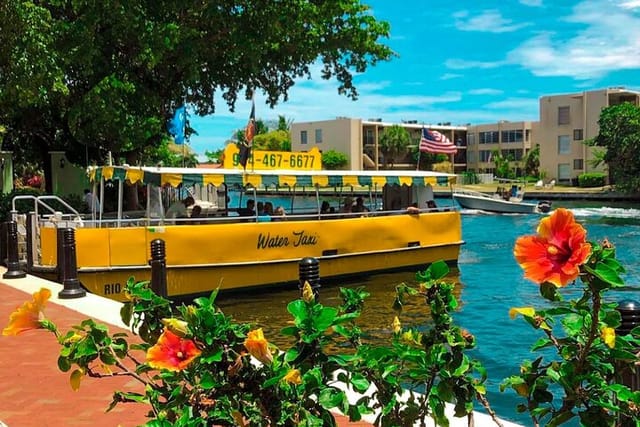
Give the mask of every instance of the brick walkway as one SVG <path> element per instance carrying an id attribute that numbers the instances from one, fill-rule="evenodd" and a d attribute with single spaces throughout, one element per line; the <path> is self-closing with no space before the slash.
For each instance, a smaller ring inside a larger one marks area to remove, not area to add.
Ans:
<path id="1" fill-rule="evenodd" d="M 11 427 L 58 427 L 62 426 L 125 427 L 137 426 L 145 423 L 147 406 L 137 404 L 120 404 L 108 413 L 104 413 L 109 404 L 114 390 L 131 391 L 141 391 L 141 383 L 124 377 L 97 379 L 84 377 L 79 391 L 74 392 L 69 385 L 69 373 L 60 372 L 57 367 L 57 358 L 59 347 L 53 335 L 42 330 L 26 332 L 17 337 L 0 337 L 0 421 Z M 4 329 L 8 323 L 10 313 L 31 298 L 30 294 L 16 289 L 0 281 L 0 329 Z M 73 325 L 79 323 L 88 316 L 49 301 L 46 310 L 47 317 L 53 321 L 61 331 L 65 332 Z M 338 426 L 363 427 L 372 425 L 366 423 L 349 423 L 345 417 L 339 417 Z M 113 326 L 110 331 L 123 330 Z"/>

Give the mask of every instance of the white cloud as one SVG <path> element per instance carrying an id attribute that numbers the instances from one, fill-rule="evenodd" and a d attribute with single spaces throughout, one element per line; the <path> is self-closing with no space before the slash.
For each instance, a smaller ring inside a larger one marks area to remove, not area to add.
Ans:
<path id="1" fill-rule="evenodd" d="M 452 79 L 461 78 L 465 76 L 461 74 L 451 73 L 444 73 L 440 78 L 440 80 L 448 80 Z"/>
<path id="2" fill-rule="evenodd" d="M 507 61 L 528 69 L 536 76 L 569 76 L 579 80 L 595 79 L 617 70 L 640 68 L 640 17 L 635 16 L 629 8 L 614 7 L 609 0 L 588 0 L 575 5 L 571 15 L 564 19 L 581 28 L 574 36 L 564 39 L 557 34 L 550 32 L 543 32 L 526 41 L 508 54 Z"/>
<path id="3" fill-rule="evenodd" d="M 503 91 L 498 89 L 486 88 L 482 88 L 478 89 L 474 89 L 467 92 L 471 95 L 493 95 L 491 96 L 499 95 L 503 94 Z"/>
<path id="4" fill-rule="evenodd" d="M 541 7 L 542 5 L 542 0 L 519 0 L 520 3 L 526 6 L 537 7 Z"/>
<path id="5" fill-rule="evenodd" d="M 452 69 L 467 69 L 472 68 L 487 69 L 496 68 L 504 65 L 505 61 L 496 61 L 492 62 L 486 61 L 475 61 L 459 59 L 449 59 L 445 61 L 445 67 Z"/>
<path id="6" fill-rule="evenodd" d="M 640 6 L 640 0 L 628 0 L 630 1 L 626 1 L 620 4 L 621 7 L 627 9 L 632 9 L 639 8 Z"/>
<path id="7" fill-rule="evenodd" d="M 512 20 L 503 18 L 499 10 L 487 10 L 477 15 L 472 14 L 467 10 L 454 13 L 455 23 L 456 28 L 462 31 L 472 31 L 498 33 L 513 32 L 529 25 L 528 23 L 514 23 Z"/>

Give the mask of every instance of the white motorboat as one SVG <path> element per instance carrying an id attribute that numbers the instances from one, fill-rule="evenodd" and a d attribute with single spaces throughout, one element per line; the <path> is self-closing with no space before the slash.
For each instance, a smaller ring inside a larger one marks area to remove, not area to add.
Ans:
<path id="1" fill-rule="evenodd" d="M 536 204 L 523 202 L 523 197 L 524 193 L 520 191 L 513 195 L 504 191 L 499 191 L 493 194 L 488 194 L 471 190 L 463 189 L 456 189 L 453 194 L 454 198 L 462 208 L 467 209 L 479 210 L 498 213 L 510 213 L 525 214 L 544 213 L 549 212 L 552 203 L 548 201 L 542 201 Z"/>

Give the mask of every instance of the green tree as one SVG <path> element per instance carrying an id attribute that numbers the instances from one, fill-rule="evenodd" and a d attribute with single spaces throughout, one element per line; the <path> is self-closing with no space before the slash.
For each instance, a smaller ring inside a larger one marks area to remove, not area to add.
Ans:
<path id="1" fill-rule="evenodd" d="M 222 149 L 212 150 L 214 151 L 205 150 L 204 154 L 207 160 L 207 162 L 212 163 L 221 163 L 222 161 L 222 157 L 224 152 L 224 148 L 220 148 Z"/>
<path id="2" fill-rule="evenodd" d="M 273 130 L 265 133 L 256 135 L 253 142 L 253 148 L 258 150 L 281 151 L 290 151 L 291 144 L 290 139 L 290 133 L 286 130 Z"/>
<path id="3" fill-rule="evenodd" d="M 324 169 L 333 170 L 343 169 L 342 168 L 347 165 L 348 161 L 347 156 L 343 153 L 331 149 L 323 152 L 322 155 L 322 165 Z"/>
<path id="4" fill-rule="evenodd" d="M 608 107 L 602 110 L 599 120 L 599 134 L 587 144 L 607 149 L 601 159 L 608 165 L 610 177 L 618 190 L 625 192 L 640 192 L 640 158 L 638 154 L 640 150 L 640 107 L 628 102 Z"/>
<path id="5" fill-rule="evenodd" d="M 525 175 L 530 176 L 539 177 L 540 173 L 539 174 L 540 162 L 540 148 L 537 144 L 536 147 L 532 149 L 525 155 L 524 162 L 524 169 Z"/>
<path id="6" fill-rule="evenodd" d="M 515 179 L 515 173 L 510 164 L 511 158 L 507 156 L 503 156 L 500 151 L 496 149 L 492 151 L 493 161 L 495 165 L 495 174 L 497 178 Z"/>
<path id="7" fill-rule="evenodd" d="M 409 145 L 410 145 L 411 141 L 410 135 L 404 127 L 398 125 L 394 125 L 385 129 L 380 136 L 379 145 L 381 151 L 384 158 L 384 165 L 385 169 L 389 165 L 393 166 L 396 159 L 401 155 L 405 154 Z"/>
<path id="8" fill-rule="evenodd" d="M 65 150 L 72 161 L 79 163 L 101 161 L 107 151 L 134 164 L 144 149 L 160 147 L 167 137 L 166 123 L 178 105 L 189 105 L 191 114 L 206 115 L 215 112 L 214 94 L 219 91 L 232 110 L 239 95 L 249 99 L 256 91 L 264 92 L 271 107 L 286 97 L 297 78 L 310 76 L 310 66 L 317 62 L 323 63 L 322 78 L 338 80 L 338 92 L 357 99 L 357 91 L 353 83 L 353 73 L 361 73 L 379 61 L 391 59 L 393 52 L 379 40 L 389 36 L 389 25 L 374 18 L 368 7 L 355 0 L 337 2 L 297 1 L 266 1 L 259 4 L 246 0 L 226 1 L 138 2 L 74 0 L 4 0 L 0 5 L 0 22 L 4 23 L 0 36 L 0 122 L 7 129 L 2 148 L 15 151 L 18 162 L 31 158 L 44 165 L 48 150 Z M 193 131 L 187 123 L 186 136 Z"/>

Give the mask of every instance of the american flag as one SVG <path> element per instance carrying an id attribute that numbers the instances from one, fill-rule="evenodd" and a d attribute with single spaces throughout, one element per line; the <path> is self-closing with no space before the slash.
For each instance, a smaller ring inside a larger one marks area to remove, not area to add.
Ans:
<path id="1" fill-rule="evenodd" d="M 421 152 L 437 153 L 446 154 L 455 154 L 457 150 L 456 146 L 444 135 L 437 131 L 423 128 L 419 148 Z"/>

